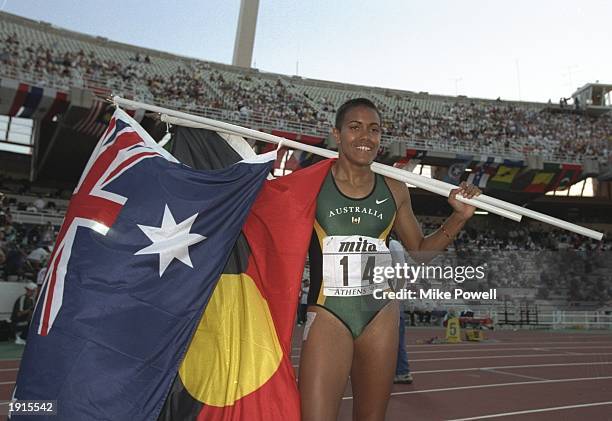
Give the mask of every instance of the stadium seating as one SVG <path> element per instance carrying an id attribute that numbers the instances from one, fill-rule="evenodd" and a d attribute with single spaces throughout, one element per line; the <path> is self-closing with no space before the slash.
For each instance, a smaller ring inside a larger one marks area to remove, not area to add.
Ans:
<path id="1" fill-rule="evenodd" d="M 541 103 L 512 102 L 440 96 L 312 80 L 266 73 L 192 59 L 140 48 L 55 28 L 48 24 L 37 22 L 0 12 L 0 76 L 17 78 L 28 82 L 66 89 L 72 86 L 83 87 L 126 95 L 141 100 L 194 112 L 205 109 L 221 109 L 228 113 L 232 112 L 251 122 L 267 121 L 281 130 L 289 125 L 300 128 L 306 134 L 327 136 L 336 108 L 348 98 L 359 96 L 369 97 L 377 103 L 382 111 L 385 128 L 384 145 L 400 141 L 413 148 L 423 147 L 460 153 L 478 153 L 487 152 L 508 158 L 520 158 L 535 152 L 550 161 L 579 162 L 587 155 L 607 162 L 610 154 L 606 144 L 612 132 L 612 118 L 606 115 L 596 118 L 569 112 L 551 112 L 555 107 Z"/>

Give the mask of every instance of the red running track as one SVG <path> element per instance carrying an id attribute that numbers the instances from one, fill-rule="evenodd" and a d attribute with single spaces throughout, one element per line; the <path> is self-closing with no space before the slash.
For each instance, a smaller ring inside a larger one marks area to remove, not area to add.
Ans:
<path id="1" fill-rule="evenodd" d="M 419 345 L 415 341 L 445 334 L 442 329 L 412 329 L 407 332 L 410 365 L 415 381 L 412 385 L 394 385 L 386 420 L 447 420 L 470 419 L 536 420 L 612 420 L 612 333 L 570 333 L 531 331 L 502 331 L 484 333 L 489 341 L 482 343 Z M 350 421 L 352 400 L 349 385 L 341 410 L 339 421 Z"/>
<path id="2" fill-rule="evenodd" d="M 612 421 L 612 332 L 604 332 L 504 331 L 486 332 L 487 341 L 479 343 L 443 344 L 432 345 L 416 343 L 436 336 L 443 337 L 444 329 L 407 329 L 407 345 L 411 369 L 416 381 L 411 385 L 395 385 L 389 403 L 386 419 L 390 421 L 417 420 L 457 420 L 480 419 L 509 420 L 544 420 Z M 16 377 L 19 360 L 0 361 L 0 415 L 3 411 L 1 402 L 8 401 Z M 351 421 L 352 398 L 349 383 L 341 407 L 339 421 Z M 294 340 L 294 364 L 299 364 L 300 330 L 296 329 Z"/>

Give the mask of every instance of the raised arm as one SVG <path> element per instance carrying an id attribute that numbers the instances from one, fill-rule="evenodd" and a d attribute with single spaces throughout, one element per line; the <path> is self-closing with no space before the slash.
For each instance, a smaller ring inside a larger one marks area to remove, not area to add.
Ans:
<path id="1" fill-rule="evenodd" d="M 448 201 L 453 209 L 452 213 L 437 231 L 426 237 L 424 236 L 413 212 L 408 187 L 403 183 L 396 180 L 386 179 L 393 194 L 398 208 L 394 228 L 405 248 L 417 262 L 427 262 L 446 249 L 465 224 L 473 215 L 476 208 L 458 201 L 455 197 L 458 193 L 467 198 L 471 198 L 480 194 L 480 190 L 473 185 L 469 185 L 464 182 L 458 188 L 451 190 Z"/>

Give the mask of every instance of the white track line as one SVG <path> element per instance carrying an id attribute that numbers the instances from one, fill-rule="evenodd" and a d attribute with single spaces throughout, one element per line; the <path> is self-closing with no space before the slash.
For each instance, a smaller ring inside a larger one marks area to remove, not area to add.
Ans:
<path id="1" fill-rule="evenodd" d="M 480 385 L 464 386 L 444 388 L 419 390 L 412 391 L 394 392 L 389 395 L 393 396 L 440 392 L 475 389 L 481 389 L 497 387 L 539 384 L 556 383 L 567 382 L 586 381 L 595 380 L 607 380 L 612 379 L 612 376 L 605 376 L 603 377 L 573 378 L 560 379 L 537 381 L 504 383 Z M 348 396 L 341 398 L 344 400 L 352 400 L 354 396 Z"/>
<path id="2" fill-rule="evenodd" d="M 505 341 L 489 343 L 487 342 L 462 343 L 456 344 L 407 344 L 406 346 L 408 351 L 413 353 L 420 352 L 426 352 L 426 350 L 422 351 L 411 351 L 412 349 L 428 347 L 436 348 L 447 347 L 451 347 L 456 349 L 460 347 L 471 349 L 478 347 L 485 347 L 506 346 L 515 345 L 519 346 L 532 345 L 545 345 L 554 346 L 560 344 L 578 344 L 582 345 L 589 344 L 600 344 L 607 345 L 612 347 L 612 341 L 586 341 L 560 341 L 538 342 L 515 342 L 511 341 L 505 342 Z M 301 347 L 292 347 L 292 351 L 301 351 Z"/>
<path id="3" fill-rule="evenodd" d="M 456 347 L 461 346 L 465 347 L 488 346 L 486 347 L 516 345 L 520 346 L 535 345 L 544 345 L 546 346 L 562 344 L 604 344 L 611 345 L 612 341 L 586 341 L 550 341 L 524 342 L 510 341 L 488 342 L 478 342 L 454 344 L 449 343 L 433 344 L 407 344 L 407 348 L 436 347 Z"/>
<path id="4" fill-rule="evenodd" d="M 479 349 L 441 350 L 435 350 L 412 351 L 408 350 L 409 355 L 420 354 L 444 353 L 455 352 L 459 353 L 466 352 L 486 352 L 509 351 L 524 351 L 528 350 L 539 351 L 565 350 L 570 349 L 605 349 L 607 348 L 612 349 L 612 344 L 605 346 L 585 346 L 563 347 L 556 347 L 552 346 L 544 348 L 540 347 L 503 348 L 489 349 Z"/>
<path id="5" fill-rule="evenodd" d="M 486 419 L 504 417 L 508 416 L 528 414 L 546 412 L 563 410 L 579 408 L 599 406 L 608 405 L 612 405 L 612 401 L 607 401 L 605 402 L 597 402 L 593 403 L 572 405 L 556 407 L 543 408 L 539 409 L 527 410 L 513 412 L 492 414 L 474 417 L 449 420 L 450 421 L 466 421 Z"/>
<path id="6" fill-rule="evenodd" d="M 14 371 L 18 371 L 20 369 L 18 368 L 8 368 L 6 369 L 0 369 L 0 372 Z"/>
<path id="7" fill-rule="evenodd" d="M 581 381 L 600 380 L 607 380 L 612 379 L 612 376 L 602 376 L 604 377 L 581 378 L 572 378 L 524 382 L 518 382 L 504 383 L 480 385 L 464 386 L 444 388 L 419 390 L 412 391 L 394 392 L 389 395 L 394 396 L 440 392 L 475 389 L 482 389 L 498 387 L 524 385 L 556 383 Z M 343 397 L 343 400 L 352 400 L 353 396 Z"/>
<path id="8" fill-rule="evenodd" d="M 482 356 L 460 357 L 437 358 L 421 359 L 408 358 L 410 362 L 420 362 L 443 361 L 465 360 L 482 359 L 516 358 L 557 357 L 573 357 L 580 356 L 578 357 L 593 356 L 612 355 L 612 353 L 580 353 L 560 352 L 562 353 L 550 354 L 530 354 L 508 355 L 488 355 Z M 299 359 L 299 355 L 291 355 L 291 359 Z M 407 353 L 411 356 L 411 351 Z M 293 366 L 297 368 L 297 365 Z"/>
<path id="9" fill-rule="evenodd" d="M 557 367 L 575 366 L 596 365 L 608 365 L 612 364 L 612 362 L 585 362 L 583 363 L 554 363 L 550 364 L 530 365 L 518 365 L 504 366 L 482 367 L 461 368 L 453 369 L 428 370 L 418 371 L 411 371 L 412 374 L 431 374 L 468 371 L 490 370 L 495 369 L 509 369 L 532 368 Z"/>
<path id="10" fill-rule="evenodd" d="M 409 355 L 422 354 L 429 354 L 442 353 L 447 354 L 450 352 L 459 353 L 471 352 L 469 353 L 479 352 L 524 351 L 530 351 L 549 352 L 557 350 L 559 351 L 569 349 L 612 349 L 612 344 L 605 346 L 587 346 L 565 347 L 556 347 L 536 348 L 532 347 L 520 348 L 509 348 L 487 349 L 472 349 L 452 350 L 420 351 L 408 351 Z M 562 352 L 567 355 L 580 355 L 582 354 L 566 351 Z M 290 358 L 299 358 L 300 354 L 292 354 Z"/>
<path id="11" fill-rule="evenodd" d="M 557 363 L 533 365 L 518 365 L 504 366 L 482 367 L 457 368 L 453 369 L 425 370 L 415 371 L 411 371 L 412 374 L 432 374 L 443 373 L 458 372 L 475 371 L 497 369 L 508 369 L 531 368 L 559 367 L 576 366 L 601 365 L 610 365 L 612 362 L 582 362 L 578 363 Z M 298 365 L 292 365 L 292 367 L 297 368 L 300 366 Z"/>
<path id="12" fill-rule="evenodd" d="M 529 354 L 509 355 L 487 356 L 459 357 L 440 358 L 424 359 L 410 359 L 410 362 L 443 361 L 467 360 L 478 359 L 487 359 L 510 358 L 524 358 L 547 357 L 559 357 L 582 356 L 593 356 L 612 355 L 612 353 L 575 353 L 571 354 L 565 353 L 561 353 L 557 354 Z"/>
<path id="13" fill-rule="evenodd" d="M 11 381 L 13 382 L 0 382 L 0 385 L 8 385 L 15 384 L 15 381 Z"/>
<path id="14" fill-rule="evenodd" d="M 517 377 L 522 378 L 533 380 L 550 380 L 545 378 L 532 376 L 523 375 L 499 370 L 491 369 L 483 369 L 482 371 L 498 374 Z"/>
<path id="15" fill-rule="evenodd" d="M 450 352 L 485 352 L 518 351 L 538 351 L 545 352 L 558 351 L 568 355 L 583 355 L 575 352 L 563 351 L 565 349 L 612 349 L 612 344 L 606 346 L 571 346 L 557 347 L 551 346 L 544 348 L 508 348 L 486 349 L 465 349 L 429 351 L 408 351 L 408 355 L 421 354 L 447 354 Z M 291 354 L 291 358 L 298 358 L 301 354 Z"/>

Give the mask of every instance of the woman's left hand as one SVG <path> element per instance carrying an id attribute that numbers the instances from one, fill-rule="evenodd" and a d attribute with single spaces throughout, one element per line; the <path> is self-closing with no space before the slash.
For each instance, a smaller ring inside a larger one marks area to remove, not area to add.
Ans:
<path id="1" fill-rule="evenodd" d="M 466 198 L 472 198 L 477 196 L 481 194 L 481 190 L 473 184 L 467 184 L 466 182 L 462 182 L 458 188 L 451 190 L 449 195 L 448 202 L 452 207 L 455 214 L 456 214 L 463 219 L 466 220 L 472 217 L 476 209 L 476 207 L 463 203 L 456 199 L 456 195 L 459 194 Z"/>

